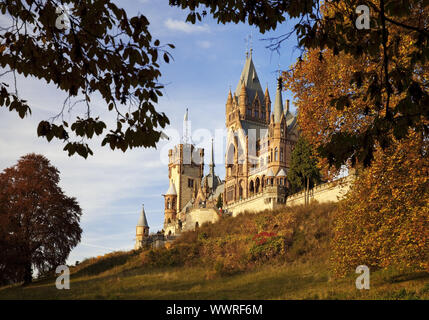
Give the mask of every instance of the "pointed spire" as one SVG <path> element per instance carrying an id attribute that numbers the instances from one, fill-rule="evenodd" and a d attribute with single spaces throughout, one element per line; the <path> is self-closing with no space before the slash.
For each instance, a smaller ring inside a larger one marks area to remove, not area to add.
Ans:
<path id="1" fill-rule="evenodd" d="M 188 108 L 186 108 L 186 111 L 184 117 L 184 121 L 188 121 Z"/>
<path id="2" fill-rule="evenodd" d="M 189 144 L 190 142 L 190 124 L 188 112 L 188 108 L 186 108 L 186 111 L 184 116 L 183 127 L 183 133 L 182 139 L 184 144 Z"/>
<path id="3" fill-rule="evenodd" d="M 230 87 L 227 99 L 227 104 L 232 104 L 233 100 L 231 90 L 231 89 Z"/>
<path id="4" fill-rule="evenodd" d="M 149 226 L 147 222 L 146 216 L 145 214 L 144 205 L 142 205 L 142 209 L 140 217 L 138 221 L 138 222 L 137 226 L 140 227 L 146 227 L 148 228 Z"/>
<path id="5" fill-rule="evenodd" d="M 174 184 L 170 181 L 169 188 L 166 193 L 165 195 L 177 195 L 176 189 Z"/>
<path id="6" fill-rule="evenodd" d="M 263 96 L 263 91 L 257 75 L 256 70 L 252 58 L 252 54 L 246 56 L 246 60 L 240 76 L 240 79 L 237 85 L 235 92 L 235 96 L 239 96 L 242 89 L 243 84 L 244 84 L 249 100 L 249 101 L 253 101 L 257 91 L 260 98 Z"/>
<path id="7" fill-rule="evenodd" d="M 212 138 L 211 145 L 211 160 L 209 165 L 210 169 L 210 174 L 211 174 L 213 178 L 214 176 L 214 169 L 215 165 L 214 160 L 214 141 Z"/>
<path id="8" fill-rule="evenodd" d="M 269 90 L 268 92 L 268 87 L 267 85 L 265 92 L 264 97 L 265 95 L 265 100 L 268 101 L 270 101 Z"/>
<path id="9" fill-rule="evenodd" d="M 282 96 L 281 89 L 282 91 L 282 80 L 280 76 L 278 79 L 274 108 L 274 121 L 275 123 L 279 123 L 280 122 L 283 111 Z"/>

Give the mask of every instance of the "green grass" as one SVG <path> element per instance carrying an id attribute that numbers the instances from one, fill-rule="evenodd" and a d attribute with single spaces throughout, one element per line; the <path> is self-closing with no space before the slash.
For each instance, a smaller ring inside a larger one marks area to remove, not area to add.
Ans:
<path id="1" fill-rule="evenodd" d="M 306 263 L 304 264 L 274 265 L 267 265 L 251 271 L 229 276 L 217 276 L 213 278 L 209 277 L 206 269 L 199 267 L 174 267 L 159 269 L 141 268 L 117 270 L 89 276 L 73 274 L 71 278 L 70 290 L 57 290 L 52 279 L 38 281 L 26 287 L 16 286 L 0 288 L 0 299 L 429 299 L 429 275 L 424 273 L 415 273 L 401 278 L 394 274 L 388 274 L 384 271 L 378 271 L 371 274 L 371 290 L 356 290 L 355 285 L 355 277 L 351 276 L 341 279 L 331 279 L 327 266 L 323 264 Z"/>
<path id="2" fill-rule="evenodd" d="M 370 271 L 370 290 L 359 290 L 354 286 L 357 275 L 351 272 L 349 276 L 340 279 L 333 277 L 329 263 L 329 245 L 331 237 L 331 215 L 336 206 L 330 204 L 307 206 L 224 219 L 217 223 L 203 226 L 196 232 L 185 233 L 170 249 L 150 251 L 115 252 L 102 257 L 87 259 L 77 266 L 71 268 L 70 290 L 56 290 L 54 276 L 39 280 L 27 286 L 14 285 L 0 288 L 0 299 L 429 299 L 429 276 L 428 272 L 402 271 L 393 267 L 384 270 Z M 276 234 L 261 245 L 255 244 L 254 235 L 263 232 Z"/>

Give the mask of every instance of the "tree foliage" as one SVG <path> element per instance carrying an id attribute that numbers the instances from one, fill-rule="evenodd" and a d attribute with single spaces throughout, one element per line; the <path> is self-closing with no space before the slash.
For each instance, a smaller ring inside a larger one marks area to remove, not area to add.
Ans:
<path id="1" fill-rule="evenodd" d="M 216 206 L 218 209 L 223 207 L 223 203 L 222 194 L 219 194 L 218 198 L 217 199 Z"/>
<path id="2" fill-rule="evenodd" d="M 75 198 L 67 197 L 58 185 L 60 179 L 58 170 L 42 155 L 30 154 L 21 158 L 15 166 L 5 169 L 0 175 L 0 283 L 23 281 L 27 283 L 32 281 L 32 269 L 35 268 L 41 273 L 51 270 L 59 265 L 64 264 L 71 250 L 77 245 L 80 240 L 82 230 L 79 225 L 80 217 L 82 212 Z"/>
<path id="3" fill-rule="evenodd" d="M 313 152 L 313 148 L 306 140 L 303 136 L 300 136 L 291 155 L 291 159 L 290 168 L 288 172 L 288 180 L 290 184 L 291 192 L 293 193 L 301 191 L 304 187 L 308 187 L 307 189 L 314 185 L 315 183 L 321 180 L 320 173 L 317 167 L 317 159 Z"/>
<path id="4" fill-rule="evenodd" d="M 169 123 L 167 116 L 155 110 L 155 105 L 162 94 L 161 90 L 163 86 L 157 81 L 160 76 L 159 63 L 161 55 L 167 64 L 171 57 L 165 47 L 174 48 L 171 44 L 162 47 L 159 40 L 153 40 L 148 30 L 149 22 L 143 14 L 129 18 L 124 9 L 118 7 L 110 0 L 66 0 L 62 1 L 48 0 L 20 0 L 16 1 L 2 0 L 0 4 L 0 10 L 4 16 L 0 31 L 0 65 L 5 71 L 2 75 L 10 73 L 13 77 L 10 83 L 0 82 L 0 105 L 18 113 L 21 118 L 31 113 L 30 105 L 18 93 L 16 82 L 16 74 L 34 77 L 48 83 L 52 83 L 67 96 L 57 115 L 47 120 L 40 122 L 37 130 L 38 136 L 44 137 L 49 141 L 55 138 L 65 141 L 65 149 L 70 156 L 76 153 L 86 158 L 92 151 L 86 141 L 96 136 L 105 135 L 101 145 L 108 145 L 113 149 L 119 148 L 123 151 L 135 147 L 154 147 L 161 134 L 160 128 Z M 92 99 L 101 97 L 107 109 L 116 115 L 116 126 L 108 128 L 99 115 L 104 110 L 96 110 Z M 63 4 L 70 6 L 70 28 L 62 31 L 56 27 L 56 21 L 59 15 L 55 10 Z M 64 112 L 78 109 L 75 105 L 82 105 L 85 111 L 77 116 L 71 124 L 64 120 Z M 14 90 L 10 88 L 12 83 L 16 83 Z"/>
<path id="5" fill-rule="evenodd" d="M 411 130 L 409 134 L 400 141 L 393 139 L 393 143 L 383 151 L 380 147 L 376 149 L 373 165 L 360 173 L 354 187 L 345 200 L 341 202 L 335 218 L 334 237 L 332 244 L 333 255 L 332 260 L 335 272 L 339 275 L 343 275 L 354 270 L 356 266 L 364 264 L 371 268 L 378 268 L 393 265 L 405 268 L 413 268 L 429 270 L 429 161 L 427 155 L 429 148 L 428 140 L 423 137 L 421 133 Z"/>
<path id="6" fill-rule="evenodd" d="M 170 0 L 170 4 L 189 9 L 188 20 L 193 23 L 209 13 L 220 23 L 232 23 L 245 22 L 257 26 L 261 32 L 275 29 L 288 18 L 296 18 L 293 31 L 271 39 L 270 49 L 280 50 L 281 43 L 295 33 L 298 40 L 298 46 L 304 53 L 310 50 L 317 50 L 322 59 L 324 50 L 329 49 L 335 56 L 345 54 L 363 62 L 350 75 L 351 89 L 330 98 L 329 102 L 340 110 L 364 100 L 370 107 L 362 116 L 368 120 L 368 126 L 359 130 L 333 133 L 320 145 L 330 163 L 339 166 L 352 158 L 368 166 L 373 158 L 374 147 L 377 142 L 384 148 L 389 146 L 392 131 L 396 139 L 404 138 L 410 128 L 424 131 L 427 136 L 429 132 L 428 126 L 422 125 L 421 118 L 429 119 L 429 98 L 427 77 L 421 75 L 426 71 L 429 54 L 429 3 L 424 0 L 359 0 L 328 1 L 322 2 L 318 0 L 274 1 L 224 0 L 220 1 L 202 0 Z M 357 5 L 366 5 L 370 10 L 370 30 L 357 29 L 355 23 L 361 13 L 356 11 Z M 368 64 L 376 67 L 367 69 Z M 410 50 L 403 51 L 404 46 Z"/>

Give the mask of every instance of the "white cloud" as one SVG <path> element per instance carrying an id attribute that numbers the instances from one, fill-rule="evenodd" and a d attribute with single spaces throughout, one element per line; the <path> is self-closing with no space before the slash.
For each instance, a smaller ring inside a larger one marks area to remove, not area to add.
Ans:
<path id="1" fill-rule="evenodd" d="M 201 25 L 190 24 L 180 20 L 176 20 L 169 18 L 165 21 L 165 26 L 169 29 L 171 30 L 178 31 L 186 33 L 192 33 L 207 32 L 209 31 L 209 27 L 207 24 Z"/>
<path id="2" fill-rule="evenodd" d="M 212 47 L 212 43 L 210 41 L 204 40 L 202 41 L 197 41 L 197 45 L 202 48 L 204 49 L 208 49 L 208 48 Z"/>

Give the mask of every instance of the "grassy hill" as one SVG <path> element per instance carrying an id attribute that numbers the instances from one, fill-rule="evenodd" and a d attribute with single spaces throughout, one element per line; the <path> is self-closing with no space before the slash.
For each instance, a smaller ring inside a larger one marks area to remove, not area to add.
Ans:
<path id="1" fill-rule="evenodd" d="M 233 218 L 222 218 L 218 223 L 204 225 L 194 232 L 187 232 L 166 249 L 110 253 L 102 257 L 87 259 L 79 265 L 71 268 L 71 290 L 56 290 L 54 276 L 39 280 L 26 287 L 17 285 L 0 288 L 0 299 L 429 299 L 429 274 L 424 272 L 405 272 L 391 268 L 383 270 L 371 271 L 371 290 L 357 290 L 355 286 L 356 273 L 343 278 L 335 278 L 330 271 L 329 246 L 331 235 L 332 215 L 335 209 L 335 204 L 314 204 L 308 207 L 293 207 L 277 211 L 243 215 Z"/>

